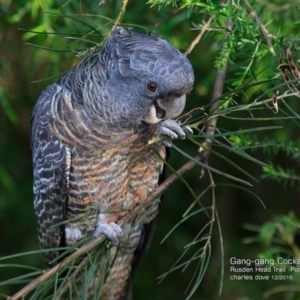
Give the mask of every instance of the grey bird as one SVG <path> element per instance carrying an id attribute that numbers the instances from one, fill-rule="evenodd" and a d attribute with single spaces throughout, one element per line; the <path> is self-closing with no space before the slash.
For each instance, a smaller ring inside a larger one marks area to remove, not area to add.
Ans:
<path id="1" fill-rule="evenodd" d="M 166 150 L 172 139 L 184 138 L 188 129 L 184 129 L 173 119 L 181 114 L 185 106 L 186 94 L 192 90 L 194 81 L 192 66 L 186 57 L 164 39 L 153 35 L 147 35 L 131 29 L 114 27 L 101 52 L 95 53 L 85 58 L 74 68 L 44 90 L 38 100 L 32 113 L 31 130 L 34 176 L 34 207 L 37 217 L 39 242 L 44 249 L 56 248 L 71 245 L 86 237 L 104 234 L 108 239 L 109 256 L 115 261 L 108 276 L 101 274 L 101 268 L 95 272 L 95 278 L 105 282 L 101 290 L 101 299 L 127 300 L 131 298 L 131 280 L 135 266 L 148 245 L 153 229 L 153 223 L 159 207 L 159 198 L 147 204 L 146 200 L 158 185 L 164 170 L 164 164 L 157 152 L 166 159 Z M 44 254 L 46 262 L 50 263 L 59 255 L 59 251 L 50 250 Z M 155 144 L 156 152 L 148 141 L 157 135 L 161 135 L 165 138 Z M 144 205 L 137 215 L 130 215 L 133 209 L 140 205 Z M 121 219 L 129 214 L 130 218 L 126 224 L 121 224 Z M 94 296 L 90 287 L 90 299 Z"/>

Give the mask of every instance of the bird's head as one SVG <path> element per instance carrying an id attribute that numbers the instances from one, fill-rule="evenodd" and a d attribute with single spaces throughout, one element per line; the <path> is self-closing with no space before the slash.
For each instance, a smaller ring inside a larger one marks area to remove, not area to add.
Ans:
<path id="1" fill-rule="evenodd" d="M 102 121 L 113 125 L 128 126 L 138 125 L 143 122 L 150 124 L 156 124 L 163 120 L 175 118 L 181 114 L 185 106 L 186 94 L 192 90 L 194 81 L 194 75 L 192 67 L 187 58 L 179 51 L 164 39 L 151 35 L 143 34 L 133 30 L 120 27 L 115 27 L 112 32 L 111 36 L 106 43 L 103 50 L 98 58 L 102 68 L 105 68 L 106 78 L 100 86 L 94 93 L 96 97 L 92 106 L 88 107 L 94 116 L 98 115 Z M 104 73 L 100 68 L 95 68 L 94 72 Z"/>

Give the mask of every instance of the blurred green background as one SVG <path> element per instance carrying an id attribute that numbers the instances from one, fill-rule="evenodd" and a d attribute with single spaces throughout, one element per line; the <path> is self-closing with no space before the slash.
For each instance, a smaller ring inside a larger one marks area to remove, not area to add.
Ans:
<path id="1" fill-rule="evenodd" d="M 91 16 L 83 16 L 81 20 L 99 27 L 103 33 L 108 32 L 112 24 L 106 19 L 95 16 L 102 15 L 114 20 L 119 13 L 122 1 L 110 1 L 99 8 L 98 1 L 20 1 L 0 0 L 0 7 L 0 214 L 0 257 L 39 249 L 36 228 L 36 221 L 33 209 L 32 180 L 32 166 L 29 133 L 31 112 L 38 96 L 46 86 L 79 61 L 74 52 L 58 52 L 42 50 L 26 43 L 31 43 L 41 46 L 59 49 L 83 49 L 94 45 L 83 42 L 81 46 L 66 38 L 75 33 L 87 32 L 88 28 L 83 24 L 69 18 L 57 17 L 44 12 L 68 14 L 95 14 Z M 227 186 L 218 186 L 216 190 L 217 207 L 223 233 L 225 270 L 223 291 L 220 298 L 218 294 L 221 277 L 221 264 L 220 241 L 218 231 L 214 229 L 212 241 L 212 258 L 203 281 L 191 299 L 261 299 L 264 292 L 278 284 L 273 281 L 263 282 L 229 281 L 229 258 L 234 256 L 242 258 L 255 258 L 264 251 L 263 245 L 256 243 L 248 245 L 243 243 L 243 239 L 254 234 L 243 227 L 247 223 L 261 225 L 276 216 L 293 212 L 300 217 L 299 185 L 282 184 L 270 179 L 261 179 L 262 167 L 223 149 L 218 151 L 260 180 L 253 183 L 252 192 L 257 194 L 263 201 L 266 208 L 251 194 L 243 190 Z M 161 241 L 174 225 L 180 221 L 183 214 L 193 200 L 185 186 L 177 180 L 166 192 L 158 219 L 156 234 L 150 248 L 138 269 L 134 282 L 134 291 L 135 299 L 149 300 L 154 299 L 174 300 L 185 299 L 185 291 L 193 275 L 193 267 L 171 273 L 159 284 L 157 277 L 168 271 L 183 252 L 183 247 L 189 243 L 207 222 L 205 215 L 199 214 L 185 222 L 160 246 Z M 122 23 L 139 25 L 168 39 L 171 43 L 184 52 L 199 32 L 189 29 L 203 21 L 203 14 L 192 13 L 187 19 L 187 11 L 183 10 L 166 19 L 176 8 L 169 6 L 158 9 L 147 4 L 143 1 L 129 1 Z M 212 33 L 205 35 L 189 57 L 194 68 L 196 80 L 193 93 L 189 96 L 186 110 L 205 105 L 211 100 L 216 73 L 215 58 L 218 54 L 218 46 L 222 39 L 220 35 Z M 283 128 L 274 132 L 262 132 L 257 136 L 262 140 L 267 133 L 273 139 L 287 144 L 291 141 L 297 142 L 299 138 L 298 123 L 288 120 L 267 123 L 273 125 L 279 125 Z M 268 163 L 270 159 L 280 165 L 293 167 L 299 172 L 299 160 L 290 157 L 278 148 L 277 153 L 272 156 L 266 151 L 250 152 L 253 156 Z M 275 4 L 284 5 L 283 1 L 266 1 L 259 6 L 258 12 L 265 22 L 272 13 L 272 25 L 286 22 L 279 18 L 278 11 L 269 9 Z M 208 177 L 200 178 L 200 169 L 196 167 L 184 176 L 198 195 L 209 183 Z M 219 120 L 218 126 L 230 130 L 246 129 L 254 125 L 250 122 L 224 118 Z M 41 255 L 27 255 L 9 260 L 10 263 L 45 267 Z M 284 29 L 278 27 L 278 31 L 285 30 L 299 39 L 299 21 L 292 23 L 300 14 L 299 8 L 289 12 L 290 19 Z M 217 157 L 212 155 L 210 159 L 210 165 L 238 177 L 242 176 L 235 169 Z M 269 78 L 279 75 L 278 58 L 269 55 L 261 62 L 261 70 L 268 62 L 273 65 L 264 78 Z M 27 272 L 18 267 L 1 267 L 0 272 L 0 282 Z M 170 164 L 177 169 L 187 160 L 172 150 Z M 23 286 L 22 282 L 18 285 L 0 286 L 0 294 L 11 295 Z M 197 150 L 187 140 L 176 144 L 195 156 Z M 235 73 L 242 64 L 242 59 L 229 67 L 227 78 Z M 293 109 L 299 113 L 300 109 L 299 99 L 295 97 L 288 100 Z M 37 34 L 27 32 L 21 29 L 62 33 L 66 34 Z M 202 199 L 204 205 L 211 205 L 211 194 L 207 192 Z M 219 183 L 231 183 L 227 180 L 215 174 L 214 180 Z M 260 95 L 262 86 L 251 92 L 253 97 Z M 283 299 L 282 294 L 275 295 L 270 299 Z M 100 43 L 100 36 L 95 36 L 93 41 Z M 287 299 L 298 299 L 294 295 Z"/>

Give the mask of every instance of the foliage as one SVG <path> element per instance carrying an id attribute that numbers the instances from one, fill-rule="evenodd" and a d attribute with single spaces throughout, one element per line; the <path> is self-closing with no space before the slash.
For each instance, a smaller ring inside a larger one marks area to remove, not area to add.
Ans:
<path id="1" fill-rule="evenodd" d="M 298 81 L 283 79 L 278 68 L 280 55 L 283 61 L 281 65 L 291 61 L 285 54 L 287 48 L 291 49 L 296 66 L 299 55 L 298 6 L 297 1 L 270 0 L 252 1 L 149 0 L 147 4 L 134 1 L 110 1 L 98 7 L 98 3 L 86 1 L 68 1 L 63 4 L 52 0 L 21 3 L 8 1 L 1 5 L 2 12 L 7 11 L 5 21 L 6 26 L 18 24 L 26 18 L 30 25 L 21 22 L 23 41 L 35 46 L 35 56 L 30 61 L 30 66 L 35 66 L 36 75 L 29 79 L 44 87 L 77 62 L 79 58 L 99 49 L 115 23 L 151 32 L 156 31 L 167 38 L 182 51 L 186 50 L 194 67 L 196 78 L 195 88 L 187 107 L 191 111 L 181 118 L 183 124 L 189 126 L 195 131 L 186 141 L 173 143 L 174 159 L 167 164 L 170 172 L 178 175 L 182 188 L 173 187 L 174 213 L 178 210 L 177 218 L 172 219 L 171 215 L 161 223 L 163 242 L 159 257 L 155 254 L 156 267 L 166 260 L 165 269 L 160 270 L 162 283 L 151 294 L 151 299 L 170 294 L 171 299 L 197 299 L 206 292 L 208 299 L 212 299 L 220 293 L 225 296 L 236 294 L 236 289 L 226 281 L 226 244 L 230 240 L 223 228 L 226 218 L 231 218 L 239 199 L 256 198 L 263 204 L 256 213 L 269 201 L 256 188 L 261 169 L 264 177 L 294 187 L 299 183 L 299 142 L 297 135 L 299 128 L 298 100 L 294 89 L 289 88 Z M 274 243 L 280 241 L 294 250 L 291 244 L 299 223 L 295 216 L 290 215 L 269 221 L 262 226 L 258 239 L 263 247 L 269 247 L 264 256 L 276 255 Z M 46 299 L 46 292 L 54 288 L 54 295 L 62 296 L 61 290 L 73 293 L 76 287 L 68 278 L 75 278 L 74 262 L 68 260 L 60 271 L 67 272 L 67 276 L 60 279 L 55 275 L 42 279 L 35 287 L 32 299 Z M 11 94 L 12 88 L 5 76 L 0 76 L 1 105 L 8 127 L 18 128 L 21 119 L 17 101 Z M 5 269 L 28 268 L 33 272 L 1 283 L 0 285 L 29 283 L 39 274 L 44 274 L 43 268 L 30 263 L 34 258 L 21 264 L 9 263 L 17 256 L 8 256 L 1 259 L 10 261 L 0 266 Z M 17 190 L 18 177 L 10 171 L 10 164 L 0 163 L 0 182 L 6 191 Z M 185 293 L 158 292 L 162 285 L 169 286 L 168 278 L 177 279 L 179 269 L 189 275 L 182 277 Z M 82 253 L 89 257 L 87 264 L 82 264 L 81 278 L 91 276 L 95 267 L 95 257 L 89 248 L 83 248 Z M 188 161 L 198 168 L 191 176 L 182 174 L 177 169 Z M 163 250 L 168 241 L 180 249 L 173 257 L 166 258 Z M 260 288 L 256 286 L 252 293 L 245 289 L 243 296 L 261 298 Z M 200 285 L 203 281 L 219 287 L 208 292 Z M 206 271 L 216 260 L 214 278 L 205 279 L 211 274 Z M 33 104 L 34 97 L 29 94 L 27 101 L 27 120 L 29 124 L 28 110 Z M 92 247 L 104 246 L 105 241 L 94 241 Z M 218 209 L 226 199 L 229 209 Z M 8 192 L 3 192 L 3 203 L 9 203 L 6 199 Z M 24 195 L 28 195 L 29 180 L 26 184 Z M 201 105 L 195 104 L 199 98 L 204 99 Z M 180 199 L 190 198 L 190 205 Z M 282 201 L 279 196 L 276 202 L 281 207 Z M 299 278 L 295 276 L 293 284 L 299 282 Z M 266 180 L 262 184 L 268 192 Z M 19 173 L 17 163 L 14 172 Z M 35 251 L 33 257 L 42 251 Z M 143 290 L 148 288 L 142 282 Z M 12 292 L 4 290 L 5 295 Z M 230 191 L 230 197 L 224 196 Z"/>
<path id="2" fill-rule="evenodd" d="M 290 263 L 290 261 L 297 260 L 300 262 L 300 249 L 296 241 L 300 231 L 300 220 L 292 212 L 287 215 L 281 215 L 273 217 L 272 219 L 261 226 L 256 226 L 248 224 L 244 226 L 257 234 L 255 236 L 244 239 L 244 243 L 248 244 L 251 243 L 260 243 L 264 250 L 257 256 L 261 259 L 268 261 L 272 261 L 272 267 L 282 269 L 282 273 L 275 272 L 273 276 L 283 276 L 287 278 L 288 284 L 285 283 L 275 286 L 264 292 L 264 298 L 268 298 L 277 294 L 281 295 L 282 299 L 298 299 L 299 291 L 299 284 L 300 276 L 299 271 L 292 271 L 300 269 L 300 263 Z"/>

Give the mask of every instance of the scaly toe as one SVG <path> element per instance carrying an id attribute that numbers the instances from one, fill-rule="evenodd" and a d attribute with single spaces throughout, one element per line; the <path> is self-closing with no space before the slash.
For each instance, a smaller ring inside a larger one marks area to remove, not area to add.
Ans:
<path id="1" fill-rule="evenodd" d="M 115 246 L 118 245 L 119 241 L 119 238 L 123 235 L 123 231 L 120 227 L 120 226 L 115 223 L 111 222 L 113 223 L 99 224 L 97 226 L 95 231 L 93 235 L 95 236 L 99 236 L 102 234 L 106 235 L 106 237 L 110 240 L 111 244 Z"/>

